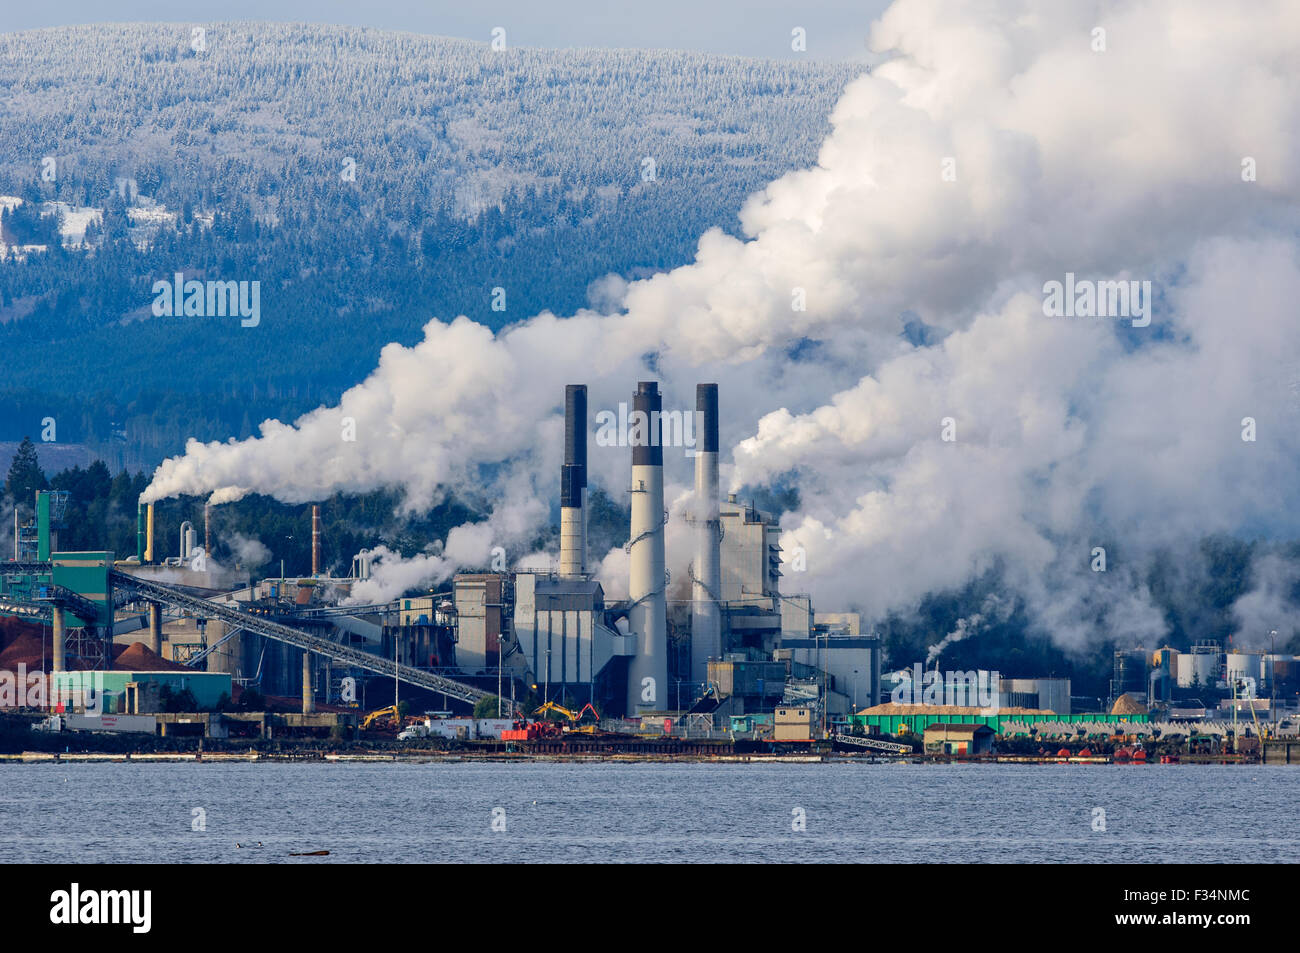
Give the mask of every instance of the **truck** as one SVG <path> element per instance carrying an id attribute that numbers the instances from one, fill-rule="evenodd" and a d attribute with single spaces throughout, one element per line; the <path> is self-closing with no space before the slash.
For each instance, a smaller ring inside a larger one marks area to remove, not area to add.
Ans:
<path id="1" fill-rule="evenodd" d="M 157 721 L 155 717 L 147 715 L 118 715 L 52 714 L 34 726 L 34 730 L 53 733 L 68 731 L 81 731 L 123 733 L 138 733 L 157 734 Z"/>

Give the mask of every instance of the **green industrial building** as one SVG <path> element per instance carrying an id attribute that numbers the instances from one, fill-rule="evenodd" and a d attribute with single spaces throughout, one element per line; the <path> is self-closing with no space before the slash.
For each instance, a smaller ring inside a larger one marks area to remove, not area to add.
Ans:
<path id="1" fill-rule="evenodd" d="M 128 686 L 138 686 L 160 690 L 165 687 L 175 694 L 187 689 L 193 694 L 199 709 L 214 709 L 224 694 L 227 698 L 231 692 L 232 680 L 230 674 L 198 671 L 164 671 L 146 672 L 109 670 L 105 671 L 67 671 L 52 673 L 52 692 L 57 692 L 60 697 L 78 699 L 97 697 L 93 693 L 102 693 L 103 701 L 102 712 L 110 714 L 123 713 L 128 710 Z"/>
<path id="2" fill-rule="evenodd" d="M 1147 714 L 1114 715 L 1110 714 L 1082 714 L 1060 715 L 1051 713 L 1035 714 L 1007 714 L 985 715 L 948 713 L 942 706 L 930 706 L 930 713 L 886 714 L 855 714 L 847 717 L 848 725 L 863 727 L 868 734 L 898 735 L 902 730 L 923 735 L 927 727 L 940 724 L 952 725 L 957 724 L 984 725 L 1005 736 L 1004 726 L 1013 724 L 1030 726 L 1042 722 L 1069 723 L 1103 723 L 1121 726 L 1127 723 L 1146 723 L 1150 720 Z"/>

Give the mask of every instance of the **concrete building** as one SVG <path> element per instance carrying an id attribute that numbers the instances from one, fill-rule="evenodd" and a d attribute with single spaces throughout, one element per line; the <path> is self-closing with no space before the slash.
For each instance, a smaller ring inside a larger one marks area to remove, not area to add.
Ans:
<path id="1" fill-rule="evenodd" d="M 1061 715 L 1072 714 L 1070 697 L 1071 685 L 1069 678 L 1000 678 L 999 703 L 1002 708 L 1023 708 L 1045 710 Z"/>
<path id="2" fill-rule="evenodd" d="M 752 505 L 738 502 L 734 493 L 718 507 L 722 533 L 721 546 L 721 599 L 733 609 L 746 606 L 771 609 L 773 600 L 779 595 L 780 563 L 779 527 L 772 516 L 759 510 Z"/>
<path id="3" fill-rule="evenodd" d="M 941 723 L 928 726 L 924 729 L 923 740 L 924 748 L 927 753 L 938 753 L 956 755 L 975 755 L 990 754 L 994 752 L 994 730 L 986 725 Z"/>
<path id="4" fill-rule="evenodd" d="M 545 700 L 558 700 L 568 693 L 576 699 L 601 706 L 601 702 L 623 692 L 621 684 L 615 689 L 611 682 L 626 678 L 626 661 L 635 651 L 635 640 L 630 634 L 608 625 L 603 589 L 595 580 L 557 577 L 546 574 L 518 573 L 514 575 L 513 632 L 503 651 L 508 664 L 538 686 L 537 694 Z"/>
<path id="5" fill-rule="evenodd" d="M 457 634 L 456 659 L 458 667 L 471 670 L 493 668 L 498 664 L 501 650 L 500 644 L 507 607 L 511 604 L 510 589 L 514 585 L 508 573 L 484 573 L 480 574 L 460 574 L 454 577 L 454 602 L 458 628 Z"/>

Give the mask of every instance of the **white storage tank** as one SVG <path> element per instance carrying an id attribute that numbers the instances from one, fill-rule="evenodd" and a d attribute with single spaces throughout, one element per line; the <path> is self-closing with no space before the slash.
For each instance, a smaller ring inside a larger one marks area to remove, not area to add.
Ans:
<path id="1" fill-rule="evenodd" d="M 1262 680 L 1263 656 L 1255 653 L 1231 652 L 1225 656 L 1225 676 L 1231 686 L 1233 680 L 1242 679 L 1252 679 L 1257 684 Z"/>
<path id="2" fill-rule="evenodd" d="M 1180 653 L 1177 657 L 1177 683 L 1180 688 L 1191 688 L 1197 685 L 1206 688 L 1212 687 L 1216 684 L 1220 655 L 1212 653 Z"/>

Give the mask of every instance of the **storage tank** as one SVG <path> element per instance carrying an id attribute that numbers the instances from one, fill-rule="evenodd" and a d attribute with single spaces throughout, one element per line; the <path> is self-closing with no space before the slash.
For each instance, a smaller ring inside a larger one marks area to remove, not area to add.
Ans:
<path id="1" fill-rule="evenodd" d="M 1230 684 L 1235 679 L 1249 678 L 1259 682 L 1261 679 L 1263 656 L 1255 653 L 1231 652 L 1225 656 L 1225 676 Z"/>
<path id="2" fill-rule="evenodd" d="M 1287 681 L 1296 673 L 1296 664 L 1294 656 L 1287 654 L 1268 654 L 1263 657 L 1261 674 L 1265 683 L 1271 685 L 1275 678 L 1279 683 Z"/>
<path id="3" fill-rule="evenodd" d="M 1218 677 L 1219 655 L 1212 653 L 1182 653 L 1177 658 L 1178 673 L 1177 678 L 1179 688 L 1191 688 L 1198 684 L 1202 687 L 1213 687 Z"/>

